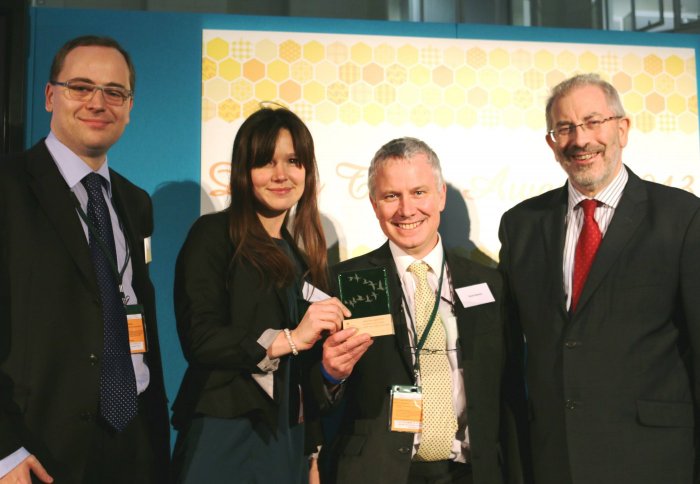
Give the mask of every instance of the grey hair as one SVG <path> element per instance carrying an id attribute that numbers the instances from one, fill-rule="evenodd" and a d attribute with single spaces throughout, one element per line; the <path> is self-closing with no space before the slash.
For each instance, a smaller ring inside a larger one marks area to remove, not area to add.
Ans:
<path id="1" fill-rule="evenodd" d="M 387 162 L 393 159 L 402 159 L 409 160 L 415 156 L 421 154 L 425 154 L 433 172 L 438 187 L 444 186 L 444 182 L 439 159 L 434 151 L 424 142 L 418 139 L 410 137 L 403 137 L 391 141 L 382 146 L 376 153 L 371 161 L 368 173 L 368 186 L 370 198 L 374 199 L 374 191 L 376 187 L 376 176 L 379 169 L 386 165 Z"/>
<path id="2" fill-rule="evenodd" d="M 604 80 L 597 73 L 589 73 L 585 74 L 580 74 L 565 80 L 560 83 L 553 88 L 547 101 L 546 108 L 546 117 L 547 131 L 551 130 L 553 125 L 552 110 L 554 103 L 576 88 L 587 86 L 597 86 L 603 91 L 609 108 L 613 111 L 614 115 L 624 117 L 626 114 L 618 93 L 614 86 Z"/>

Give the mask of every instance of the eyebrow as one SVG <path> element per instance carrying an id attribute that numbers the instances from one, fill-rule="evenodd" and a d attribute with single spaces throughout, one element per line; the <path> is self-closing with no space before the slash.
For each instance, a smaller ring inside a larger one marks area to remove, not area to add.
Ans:
<path id="1" fill-rule="evenodd" d="M 582 118 L 584 122 L 591 119 L 591 118 L 598 117 L 602 117 L 603 115 L 602 113 L 594 112 L 593 112 Z M 576 124 L 571 121 L 558 121 L 555 126 L 569 125 L 574 124 Z"/>
<path id="2" fill-rule="evenodd" d="M 75 77 L 77 78 L 72 78 L 67 81 L 68 82 L 83 82 L 95 85 L 99 85 L 92 80 L 92 79 L 80 77 Z M 103 84 L 103 86 L 114 87 L 119 87 L 124 89 L 129 90 L 127 87 L 122 84 L 115 82 L 110 82 L 106 84 Z"/>

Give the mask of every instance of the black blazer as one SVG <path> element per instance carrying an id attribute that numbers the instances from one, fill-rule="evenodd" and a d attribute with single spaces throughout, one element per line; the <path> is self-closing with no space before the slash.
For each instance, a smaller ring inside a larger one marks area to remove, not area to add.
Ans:
<path id="1" fill-rule="evenodd" d="M 407 481 L 414 437 L 412 433 L 388 431 L 389 387 L 394 384 L 412 385 L 412 363 L 406 319 L 402 307 L 401 286 L 388 243 L 368 254 L 341 263 L 334 268 L 334 273 L 384 266 L 388 272 L 395 335 L 379 337 L 358 362 L 345 384 L 343 397 L 346 406 L 338 435 L 333 444 L 322 452 L 329 452 L 333 478 L 337 483 L 403 483 Z M 501 405 L 503 375 L 506 371 L 506 353 L 502 285 L 501 279 L 497 271 L 479 265 L 448 251 L 446 256 L 453 289 L 486 282 L 497 302 L 464 308 L 454 294 L 461 358 L 468 403 L 468 415 L 474 483 L 479 484 L 499 484 L 507 482 L 520 482 L 521 475 L 517 452 L 513 413 Z M 319 371 L 314 382 L 317 398 L 323 400 L 322 379 Z M 508 391 L 517 394 L 514 384 Z"/>
<path id="2" fill-rule="evenodd" d="M 287 290 L 263 285 L 259 273 L 243 261 L 231 266 L 234 249 L 228 230 L 229 212 L 224 211 L 202 216 L 193 225 L 177 259 L 174 296 L 178 332 L 185 357 L 189 364 L 173 407 L 173 423 L 176 429 L 184 429 L 195 414 L 224 418 L 244 417 L 263 420 L 274 430 L 277 425 L 279 390 L 284 383 L 282 369 L 274 372 L 274 399 L 269 397 L 252 377 L 254 373 L 263 374 L 257 365 L 265 357 L 266 349 L 256 342 L 266 329 L 292 328 L 298 323 L 290 320 Z M 297 356 L 303 368 L 306 360 L 316 356 L 308 351 Z M 305 400 L 304 411 L 308 421 L 316 411 Z M 281 365 L 289 364 L 289 357 L 281 358 Z"/>
<path id="3" fill-rule="evenodd" d="M 92 440 L 93 421 L 98 413 L 100 361 L 103 342 L 102 314 L 99 301 L 99 293 L 87 242 L 70 191 L 42 140 L 28 151 L 0 161 L 0 456 L 6 456 L 23 446 L 37 457 L 58 482 L 80 482 Z M 139 301 L 145 308 L 149 349 L 146 359 L 150 373 L 150 384 L 140 400 L 144 404 L 159 476 L 167 476 L 169 456 L 169 428 L 156 321 L 154 292 L 145 262 L 143 239 L 152 234 L 152 206 L 147 194 L 114 171 L 110 171 L 114 203 L 123 225 L 132 256 L 133 287 Z"/>
<path id="4" fill-rule="evenodd" d="M 641 180 L 629 170 L 629 180 L 594 261 L 575 314 L 570 318 L 565 306 L 562 265 L 567 199 L 567 186 L 523 202 L 504 214 L 500 229 L 501 248 L 500 263 L 512 296 L 512 319 L 521 325 L 528 344 L 527 378 L 532 414 L 531 427 L 536 484 L 597 483 L 674 484 L 691 483 L 698 466 L 694 444 L 699 436 L 695 416 L 699 411 L 700 367 L 700 200 L 689 193 Z"/>

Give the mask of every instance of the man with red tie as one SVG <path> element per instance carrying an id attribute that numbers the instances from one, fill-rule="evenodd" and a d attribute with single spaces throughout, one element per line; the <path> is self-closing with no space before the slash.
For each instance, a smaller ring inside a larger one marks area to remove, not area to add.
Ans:
<path id="1" fill-rule="evenodd" d="M 527 371 L 534 481 L 539 484 L 595 483 L 676 484 L 698 482 L 695 443 L 699 436 L 694 416 L 699 412 L 700 366 L 700 199 L 684 191 L 641 180 L 622 163 L 622 152 L 627 143 L 630 124 L 615 88 L 593 73 L 567 79 L 553 89 L 546 108 L 547 142 L 569 179 L 563 187 L 522 202 L 503 215 L 500 228 L 500 267 L 506 279 L 510 300 L 510 317 L 520 326 L 527 343 Z"/>

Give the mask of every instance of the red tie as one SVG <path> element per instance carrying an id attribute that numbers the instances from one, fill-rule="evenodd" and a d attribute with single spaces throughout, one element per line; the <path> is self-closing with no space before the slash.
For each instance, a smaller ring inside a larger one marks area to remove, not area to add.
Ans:
<path id="1" fill-rule="evenodd" d="M 571 307 L 571 313 L 575 311 L 577 304 L 597 251 L 602 239 L 602 235 L 594 216 L 598 201 L 593 199 L 587 199 L 580 202 L 584 215 L 583 227 L 578 240 L 575 252 L 575 256 L 573 278 L 573 287 Z"/>

